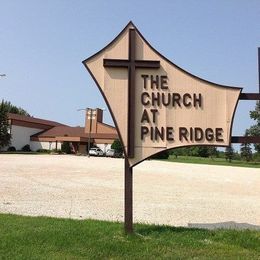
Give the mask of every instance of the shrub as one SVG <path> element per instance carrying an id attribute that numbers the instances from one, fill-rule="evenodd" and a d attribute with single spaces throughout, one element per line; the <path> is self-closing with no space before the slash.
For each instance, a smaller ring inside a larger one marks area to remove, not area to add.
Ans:
<path id="1" fill-rule="evenodd" d="M 30 146 L 31 145 L 27 144 L 23 147 L 22 146 L 22 151 L 26 152 L 30 152 L 31 151 Z"/>
<path id="2" fill-rule="evenodd" d="M 205 146 L 202 146 L 198 147 L 198 156 L 201 157 L 206 157 L 204 158 L 209 157 L 210 153 L 209 151 L 209 147 Z"/>
<path id="3" fill-rule="evenodd" d="M 71 154 L 71 150 L 70 143 L 68 142 L 63 142 L 61 146 L 61 150 L 62 152 L 67 154 Z"/>
<path id="4" fill-rule="evenodd" d="M 259 162 L 260 162 L 260 153 L 254 153 L 253 157 L 254 161 Z"/>
<path id="5" fill-rule="evenodd" d="M 15 152 L 16 150 L 17 149 L 13 146 L 10 147 L 6 150 L 9 152 Z"/>
<path id="6" fill-rule="evenodd" d="M 49 152 L 51 153 L 55 153 L 62 154 L 62 153 L 61 149 L 53 149 Z"/>
<path id="7" fill-rule="evenodd" d="M 226 161 L 227 161 L 231 162 L 232 160 L 233 158 L 234 160 L 234 150 L 232 146 L 233 145 L 226 147 L 225 151 L 225 155 Z"/>
<path id="8" fill-rule="evenodd" d="M 169 154 L 174 156 L 176 159 L 180 154 L 180 153 L 178 149 L 173 149 L 169 151 Z"/>
<path id="9" fill-rule="evenodd" d="M 40 153 L 50 153 L 50 150 L 44 149 L 38 149 L 37 152 Z"/>
<path id="10" fill-rule="evenodd" d="M 248 162 L 252 160 L 253 155 L 252 153 L 252 149 L 249 143 L 245 143 L 241 144 L 240 153 L 241 151 L 241 158 L 247 161 Z"/>
<path id="11" fill-rule="evenodd" d="M 116 139 L 116 141 L 115 139 L 112 145 L 111 144 L 111 149 L 113 149 L 117 152 L 122 154 L 123 152 L 123 147 L 120 141 L 121 140 Z"/>

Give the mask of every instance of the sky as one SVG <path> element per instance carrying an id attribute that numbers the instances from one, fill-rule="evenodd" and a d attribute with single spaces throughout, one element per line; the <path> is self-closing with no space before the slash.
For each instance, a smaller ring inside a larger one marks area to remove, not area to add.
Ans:
<path id="1" fill-rule="evenodd" d="M 257 49 L 260 45 L 260 0 L 202 0 L 198 1 L 180 0 L 149 1 L 95 0 L 77 0 L 73 1 L 63 0 L 22 0 L 0 0 L 0 74 L 6 74 L 6 77 L 0 77 L 0 99 L 4 99 L 27 110 L 32 116 L 56 121 L 73 126 L 84 125 L 84 112 L 76 110 L 80 108 L 93 107 L 107 108 L 105 103 L 94 82 L 81 62 L 97 52 L 114 39 L 130 20 L 134 23 L 142 34 L 154 48 L 178 66 L 195 75 L 212 82 L 230 86 L 243 87 L 243 92 L 258 92 L 258 74 Z M 233 130 L 233 135 L 243 135 L 246 128 L 253 124 L 248 112 L 253 109 L 256 101 L 240 101 L 235 116 Z M 108 110 L 104 112 L 105 122 L 113 124 Z"/>

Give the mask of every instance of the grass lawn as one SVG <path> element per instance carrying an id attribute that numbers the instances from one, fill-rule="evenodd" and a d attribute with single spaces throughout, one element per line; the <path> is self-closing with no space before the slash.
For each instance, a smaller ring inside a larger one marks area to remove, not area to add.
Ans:
<path id="1" fill-rule="evenodd" d="M 236 160 L 232 160 L 232 162 L 229 162 L 227 161 L 223 158 L 205 158 L 201 157 L 185 156 L 178 156 L 176 159 L 174 155 L 170 155 L 169 159 L 165 160 L 166 161 L 174 162 L 187 163 L 202 164 L 217 165 L 232 166 L 243 167 L 260 168 L 260 162 L 248 162 Z"/>
<path id="2" fill-rule="evenodd" d="M 122 231 L 123 223 L 117 223 L 92 220 L 79 220 L 59 219 L 43 217 L 25 217 L 12 215 L 0 214 L 0 259 L 155 259 L 159 258 L 182 259 L 260 259 L 260 231 L 250 231 L 222 230 L 212 231 L 200 229 L 178 228 L 162 226 L 135 224 L 135 235 L 126 236 Z"/>

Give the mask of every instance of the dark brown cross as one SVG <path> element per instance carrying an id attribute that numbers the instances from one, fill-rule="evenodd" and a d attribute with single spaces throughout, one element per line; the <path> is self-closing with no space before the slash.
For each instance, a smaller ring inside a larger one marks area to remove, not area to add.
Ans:
<path id="1" fill-rule="evenodd" d="M 135 127 L 135 76 L 135 70 L 138 68 L 143 68 L 156 69 L 160 68 L 160 61 L 146 60 L 135 60 L 136 54 L 136 30 L 131 28 L 129 31 L 129 42 L 128 59 L 103 59 L 103 67 L 125 68 L 129 69 L 128 70 L 128 127 L 127 154 L 128 158 L 134 158 L 134 141 L 135 135 L 134 131 Z"/>

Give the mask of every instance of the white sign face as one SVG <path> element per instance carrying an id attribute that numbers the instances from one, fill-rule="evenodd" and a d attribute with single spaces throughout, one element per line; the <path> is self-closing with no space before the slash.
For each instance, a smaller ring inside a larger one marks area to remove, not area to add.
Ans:
<path id="1" fill-rule="evenodd" d="M 167 149 L 186 146 L 199 145 L 229 146 L 234 113 L 236 108 L 241 88 L 224 86 L 206 81 L 187 72 L 175 65 L 152 48 L 132 23 L 129 23 L 125 29 L 107 47 L 83 62 L 86 67 L 93 77 L 106 101 L 117 127 L 131 166 L 135 165 L 154 154 Z"/>

